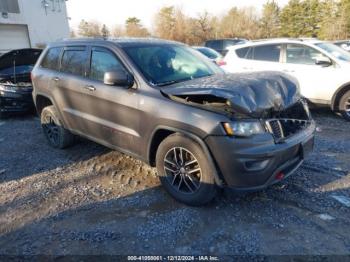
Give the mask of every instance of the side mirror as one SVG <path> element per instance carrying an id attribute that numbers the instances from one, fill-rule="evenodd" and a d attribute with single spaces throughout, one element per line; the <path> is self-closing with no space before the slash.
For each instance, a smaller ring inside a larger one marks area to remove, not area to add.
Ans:
<path id="1" fill-rule="evenodd" d="M 119 70 L 115 71 L 107 72 L 104 74 L 104 84 L 108 85 L 117 86 L 121 86 L 129 88 L 134 84 L 134 80 L 132 75 L 123 70 Z"/>
<path id="2" fill-rule="evenodd" d="M 320 57 L 316 59 L 315 64 L 318 65 L 322 66 L 323 67 L 327 67 L 332 65 L 332 61 L 327 57 Z"/>

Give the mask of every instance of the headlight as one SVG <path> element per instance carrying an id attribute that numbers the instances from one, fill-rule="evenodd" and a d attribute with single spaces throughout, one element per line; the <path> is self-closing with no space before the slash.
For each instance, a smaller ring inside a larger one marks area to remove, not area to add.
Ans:
<path id="1" fill-rule="evenodd" d="M 12 92 L 16 92 L 17 91 L 17 87 L 13 86 L 5 85 L 1 85 L 0 83 L 0 91 Z"/>
<path id="2" fill-rule="evenodd" d="M 256 134 L 260 134 L 265 132 L 264 128 L 259 121 L 236 121 L 238 122 L 227 123 L 223 123 L 223 126 L 227 135 L 232 136 L 236 136 L 247 137 Z"/>

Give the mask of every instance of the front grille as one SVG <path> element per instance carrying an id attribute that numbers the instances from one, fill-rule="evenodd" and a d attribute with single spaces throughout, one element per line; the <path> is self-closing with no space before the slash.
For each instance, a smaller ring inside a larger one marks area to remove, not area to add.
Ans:
<path id="1" fill-rule="evenodd" d="M 265 121 L 266 127 L 267 130 L 273 135 L 276 140 L 279 140 L 287 138 L 293 135 L 309 126 L 311 124 L 310 120 L 288 119 L 270 119 Z"/>

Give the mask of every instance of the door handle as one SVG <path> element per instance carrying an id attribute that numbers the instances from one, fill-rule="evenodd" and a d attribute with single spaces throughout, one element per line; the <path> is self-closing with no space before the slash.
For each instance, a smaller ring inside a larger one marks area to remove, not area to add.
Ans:
<path id="1" fill-rule="evenodd" d="M 59 77 L 53 77 L 52 80 L 57 82 L 61 79 Z"/>
<path id="2" fill-rule="evenodd" d="M 95 87 L 91 85 L 88 85 L 84 87 L 86 89 L 90 91 L 94 91 L 97 89 Z"/>

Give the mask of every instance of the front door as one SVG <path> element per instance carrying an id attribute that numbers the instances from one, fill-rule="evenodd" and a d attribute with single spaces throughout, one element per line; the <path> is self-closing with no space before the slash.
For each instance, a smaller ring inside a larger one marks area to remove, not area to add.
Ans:
<path id="1" fill-rule="evenodd" d="M 326 66 L 316 65 L 316 59 L 326 56 L 319 51 L 311 47 L 301 44 L 287 44 L 285 54 L 285 63 L 282 65 L 283 71 L 294 76 L 298 79 L 300 86 L 301 94 L 307 98 L 313 100 L 331 100 L 334 90 L 334 86 L 337 81 L 339 71 L 335 65 Z"/>
<path id="2" fill-rule="evenodd" d="M 93 47 L 89 50 L 90 64 L 90 68 L 87 77 L 81 106 L 83 113 L 84 122 L 89 124 L 89 134 L 100 141 L 128 151 L 139 152 L 134 148 L 141 136 L 138 132 L 140 122 L 138 108 L 138 101 L 139 97 L 137 90 L 119 86 L 113 86 L 104 84 L 104 73 L 111 72 L 119 70 L 123 70 L 127 72 L 127 70 L 118 57 L 113 51 L 103 47 Z"/>

